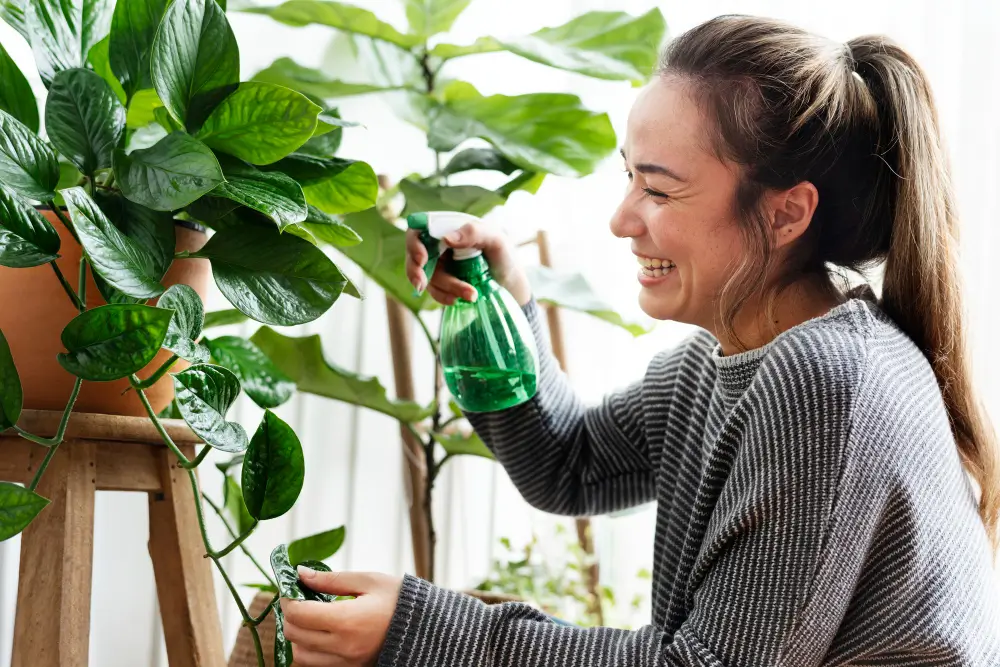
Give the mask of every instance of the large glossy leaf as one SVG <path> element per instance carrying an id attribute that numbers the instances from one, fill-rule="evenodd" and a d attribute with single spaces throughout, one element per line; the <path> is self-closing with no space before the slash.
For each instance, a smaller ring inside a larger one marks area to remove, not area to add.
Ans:
<path id="1" fill-rule="evenodd" d="M 106 37 L 93 46 L 88 55 L 88 62 L 96 73 L 110 86 L 116 97 L 123 106 L 127 104 L 127 98 L 126 94 L 111 68 L 109 57 L 109 37 Z"/>
<path id="2" fill-rule="evenodd" d="M 118 193 L 98 190 L 93 198 L 101 209 L 118 230 L 137 244 L 153 259 L 154 275 L 160 280 L 164 275 L 172 263 L 176 245 L 176 235 L 175 224 L 172 216 L 169 212 L 156 211 L 131 201 Z"/>
<path id="3" fill-rule="evenodd" d="M 191 428 L 207 444 L 224 452 L 239 453 L 247 449 L 248 443 L 247 433 L 239 423 L 226 421 L 226 414 L 240 394 L 240 383 L 236 376 L 226 368 L 208 364 L 196 364 L 179 373 L 172 374 L 177 404 L 184 419 Z"/>
<path id="4" fill-rule="evenodd" d="M 69 69 L 83 67 L 86 63 L 89 52 L 107 33 L 109 15 L 107 0 L 27 0 L 25 8 L 25 19 L 31 45 L 40 76 L 46 85 L 50 84 L 58 72 Z"/>
<path id="5" fill-rule="evenodd" d="M 28 0 L 0 0 L 0 18 L 19 33 L 26 41 L 30 41 L 30 36 L 26 24 L 26 20 L 24 12 Z"/>
<path id="6" fill-rule="evenodd" d="M 509 160 L 496 150 L 492 148 L 470 148 L 461 151 L 451 158 L 446 166 L 442 171 L 445 176 L 472 170 L 488 170 L 497 171 L 509 175 L 518 170 L 518 166 Z"/>
<path id="7" fill-rule="evenodd" d="M 47 133 L 54 147 L 83 173 L 92 177 L 97 170 L 110 167 L 112 163 L 112 154 L 125 128 L 126 112 L 108 83 L 95 73 L 85 69 L 69 69 L 58 73 L 52 82 L 46 102 L 45 120 Z"/>
<path id="8" fill-rule="evenodd" d="M 566 176 L 581 176 L 590 173 L 615 147 L 615 134 L 607 115 L 585 110 L 576 95 L 547 93 L 513 96 L 497 95 L 482 97 L 470 84 L 455 81 L 445 89 L 444 103 L 433 108 L 430 113 L 429 146 L 435 150 L 450 151 L 467 139 L 477 137 L 487 140 L 509 159 L 527 170 L 546 172 Z"/>
<path id="9" fill-rule="evenodd" d="M 58 159 L 54 151 L 30 129 L 5 111 L 0 110 L 0 182 L 21 196 L 40 201 L 51 201 L 55 194 L 54 190 L 60 175 Z"/>
<path id="10" fill-rule="evenodd" d="M 49 501 L 35 492 L 20 485 L 9 482 L 0 482 L 0 543 L 18 534 L 26 528 L 37 515 L 48 505 Z"/>
<path id="11" fill-rule="evenodd" d="M 284 628 L 284 614 L 279 604 L 275 603 L 272 606 L 272 610 L 275 620 L 275 633 L 273 659 L 274 667 L 293 667 L 294 655 L 292 642 L 285 637 Z"/>
<path id="12" fill-rule="evenodd" d="M 242 312 L 260 322 L 284 326 L 290 326 L 315 320 L 329 309 L 346 287 L 347 280 L 334 263 L 320 250 L 303 239 L 261 226 L 252 225 L 244 228 L 230 228 L 215 234 L 201 250 L 193 256 L 207 258 L 211 261 L 216 284 L 231 303 Z"/>
<path id="13" fill-rule="evenodd" d="M 30 206 L 4 186 L 0 184 L 0 266 L 15 268 L 26 268 L 44 264 L 56 258 L 60 247 L 60 239 L 55 229 L 34 207 Z"/>
<path id="14" fill-rule="evenodd" d="M 117 77 L 130 100 L 139 89 L 151 87 L 150 66 L 150 56 L 156 32 L 169 0 L 117 0 L 111 25 L 109 49 L 110 67 Z"/>
<path id="15" fill-rule="evenodd" d="M 431 57 L 438 58 L 445 60 L 465 56 L 504 51 L 504 46 L 495 38 L 487 36 L 478 38 L 472 45 L 457 45 L 445 43 L 438 44 L 431 49 L 429 53 Z"/>
<path id="16" fill-rule="evenodd" d="M 495 458 L 493 454 L 484 443 L 480 437 L 474 431 L 467 434 L 458 433 L 450 434 L 438 434 L 435 436 L 437 440 L 442 446 L 448 455 L 454 456 L 459 455 L 470 455 L 493 459 Z"/>
<path id="17" fill-rule="evenodd" d="M 261 327 L 251 339 L 283 373 L 294 381 L 299 390 L 357 405 L 381 412 L 399 420 L 409 422 L 419 421 L 430 414 L 431 410 L 411 401 L 392 400 L 387 397 L 385 388 L 376 377 L 363 376 L 341 368 L 327 360 L 323 353 L 320 336 L 294 337 L 285 336 L 267 327 Z"/>
<path id="18" fill-rule="evenodd" d="M 22 389 L 18 373 L 7 341 L 2 331 L 0 331 L 0 432 L 12 427 L 18 420 L 21 412 L 23 401 Z"/>
<path id="19" fill-rule="evenodd" d="M 400 188 L 406 199 L 406 205 L 401 215 L 405 216 L 415 212 L 444 210 L 465 212 L 475 216 L 483 216 L 494 208 L 505 204 L 506 198 L 491 190 L 476 186 L 467 185 L 457 186 L 436 186 L 405 179 L 400 184 Z"/>
<path id="20" fill-rule="evenodd" d="M 263 172 L 236 159 L 220 156 L 220 161 L 226 181 L 215 188 L 212 192 L 212 196 L 225 198 L 260 212 L 275 222 L 280 230 L 288 226 L 306 220 L 308 213 L 306 199 L 301 186 L 293 179 L 279 171 Z"/>
<path id="21" fill-rule="evenodd" d="M 58 354 L 58 361 L 67 371 L 85 380 L 96 381 L 111 381 L 126 377 L 149 364 L 160 349 L 172 315 L 172 311 L 138 304 L 128 305 L 107 305 L 86 311 L 70 321 L 62 333 L 62 341 L 68 352 Z"/>
<path id="22" fill-rule="evenodd" d="M 135 93 L 129 103 L 127 113 L 127 128 L 131 130 L 138 130 L 156 122 L 156 110 L 164 107 L 155 90 L 151 89 L 142 89 Z"/>
<path id="23" fill-rule="evenodd" d="M 301 184 L 308 203 L 330 214 L 343 214 L 366 210 L 375 204 L 378 193 L 378 180 L 371 166 L 364 162 L 335 158 L 323 158 L 295 153 L 274 164 L 271 168 L 286 174 Z"/>
<path id="24" fill-rule="evenodd" d="M 204 329 L 241 323 L 247 321 L 249 318 L 237 309 L 223 309 L 225 310 L 211 311 L 205 314 Z"/>
<path id="25" fill-rule="evenodd" d="M 247 510 L 242 494 L 242 490 L 238 482 L 229 474 L 225 474 L 224 491 L 223 496 L 224 506 L 231 519 L 235 524 L 234 528 L 237 532 L 237 535 L 242 535 L 248 532 L 254 526 L 254 520 Z"/>
<path id="26" fill-rule="evenodd" d="M 297 152 L 323 158 L 333 157 L 340 147 L 342 141 L 344 128 L 358 126 L 359 123 L 341 120 L 338 108 L 326 109 L 320 116 L 317 130 L 311 138 L 297 150 Z M 325 125 L 327 131 L 320 132 Z"/>
<path id="27" fill-rule="evenodd" d="M 544 303 L 551 303 L 561 307 L 586 313 L 627 330 L 635 337 L 647 333 L 653 329 L 641 323 L 627 321 L 609 304 L 597 295 L 584 276 L 578 272 L 570 273 L 559 272 L 543 266 L 528 267 L 529 280 L 535 298 Z"/>
<path id="28" fill-rule="evenodd" d="M 419 35 L 405 35 L 397 31 L 393 26 L 378 19 L 372 12 L 349 4 L 327 0 L 290 0 L 275 7 L 255 7 L 244 11 L 268 15 L 274 19 L 291 26 L 298 27 L 314 24 L 323 25 L 347 32 L 359 34 L 385 41 L 407 48 L 420 44 L 423 40 Z"/>
<path id="29" fill-rule="evenodd" d="M 394 298 L 414 312 L 435 307 L 434 302 L 427 292 L 417 294 L 405 275 L 406 241 L 405 232 L 385 220 L 374 208 L 346 216 L 344 222 L 364 238 L 361 244 L 338 248 L 338 250 L 361 267 L 365 272 L 370 277 Z"/>
<path id="30" fill-rule="evenodd" d="M 358 245 L 362 240 L 361 236 L 338 217 L 330 215 L 310 205 L 307 219 L 301 226 L 314 238 L 321 242 L 327 243 L 335 246 L 342 247 Z"/>
<path id="31" fill-rule="evenodd" d="M 260 520 L 270 519 L 283 515 L 293 506 L 301 491 L 304 478 L 304 459 L 300 442 L 293 430 L 272 412 L 267 410 L 247 450 L 242 471 L 242 486 L 245 503 L 251 516 Z"/>
<path id="32" fill-rule="evenodd" d="M 166 10 L 152 46 L 150 65 L 152 82 L 160 98 L 176 120 L 191 130 L 196 130 L 215 106 L 237 86 L 239 79 L 239 52 L 235 37 L 224 12 L 214 0 L 173 0 Z"/>
<path id="33" fill-rule="evenodd" d="M 157 302 L 157 307 L 175 310 L 162 346 L 180 357 L 196 364 L 208 362 L 210 357 L 209 349 L 196 341 L 200 337 L 204 323 L 204 308 L 200 297 L 189 285 L 177 284 L 167 289 Z"/>
<path id="34" fill-rule="evenodd" d="M 151 148 L 134 151 L 128 155 L 122 150 L 116 150 L 114 156 L 114 168 L 117 181 L 124 195 L 132 201 L 157 211 L 168 211 L 182 208 L 210 191 L 224 181 L 222 170 L 215 156 L 209 148 L 196 139 L 182 132 L 174 132 L 162 139 Z"/>
<path id="35" fill-rule="evenodd" d="M 291 565 L 296 566 L 306 561 L 322 561 L 336 554 L 343 544 L 346 534 L 346 528 L 343 526 L 291 542 L 288 546 L 288 555 Z"/>
<path id="36" fill-rule="evenodd" d="M 278 59 L 267 68 L 255 74 L 252 80 L 280 85 L 323 99 L 330 99 L 399 89 L 396 87 L 388 87 L 372 84 L 347 82 L 328 76 L 319 70 L 300 66 L 288 57 Z"/>
<path id="37" fill-rule="evenodd" d="M 0 43 L 0 109 L 7 112 L 37 134 L 39 127 L 39 117 L 37 103 L 29 83 L 19 68 Z"/>
<path id="38" fill-rule="evenodd" d="M 237 336 L 224 336 L 216 339 L 207 340 L 206 343 L 215 362 L 231 370 L 239 379 L 247 395 L 261 408 L 275 408 L 288 401 L 294 393 L 297 385 L 283 373 L 278 368 L 253 342 Z"/>
<path id="39" fill-rule="evenodd" d="M 322 109 L 300 93 L 276 84 L 256 82 L 242 84 L 215 108 L 199 130 L 197 137 L 212 147 L 251 163 L 261 165 L 273 163 L 291 153 L 311 138 L 316 128 L 318 115 Z"/>
<path id="40" fill-rule="evenodd" d="M 450 30 L 453 23 L 469 4 L 471 0 L 406 0 L 406 11 L 411 33 L 424 37 L 430 36 Z"/>
<path id="41" fill-rule="evenodd" d="M 299 585 L 298 574 L 295 567 L 290 561 L 287 544 L 279 544 L 271 553 L 270 560 L 275 579 L 282 597 L 295 600 L 305 600 Z"/>
<path id="42" fill-rule="evenodd" d="M 93 269 L 112 286 L 127 295 L 136 298 L 151 298 L 159 295 L 164 291 L 153 255 L 143 247 L 119 231 L 81 187 L 62 190 L 70 215 Z"/>

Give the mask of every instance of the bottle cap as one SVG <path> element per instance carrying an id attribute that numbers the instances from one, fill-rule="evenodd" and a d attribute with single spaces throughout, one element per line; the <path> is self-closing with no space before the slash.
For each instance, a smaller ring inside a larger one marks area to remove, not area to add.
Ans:
<path id="1" fill-rule="evenodd" d="M 448 247 L 441 239 L 469 223 L 479 223 L 480 219 L 469 214 L 453 211 L 429 211 L 412 213 L 407 218 L 407 224 L 409 228 L 420 232 L 420 239 L 428 253 L 428 260 L 424 267 L 425 276 L 429 281 L 435 270 L 438 260 Z M 481 249 L 471 248 L 453 249 L 453 255 L 456 260 L 470 259 L 482 254 Z"/>

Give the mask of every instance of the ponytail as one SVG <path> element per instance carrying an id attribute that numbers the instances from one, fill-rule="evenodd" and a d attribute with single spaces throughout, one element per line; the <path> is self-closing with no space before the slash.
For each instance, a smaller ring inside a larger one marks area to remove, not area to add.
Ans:
<path id="1" fill-rule="evenodd" d="M 862 37 L 848 42 L 854 68 L 875 99 L 882 138 L 881 155 L 895 174 L 891 195 L 891 232 L 884 270 L 882 308 L 925 353 L 937 378 L 963 464 L 980 488 L 979 511 L 995 553 L 997 546 L 997 524 L 1000 511 L 1000 470 L 996 434 L 973 388 L 965 330 L 958 259 L 958 223 L 946 155 L 942 147 L 935 105 L 925 74 L 909 54 L 883 37 Z"/>

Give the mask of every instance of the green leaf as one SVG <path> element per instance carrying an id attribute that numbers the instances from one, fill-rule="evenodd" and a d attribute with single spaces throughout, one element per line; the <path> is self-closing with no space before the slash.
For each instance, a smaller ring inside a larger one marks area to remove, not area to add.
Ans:
<path id="1" fill-rule="evenodd" d="M 247 508 L 251 515 L 260 520 L 272 519 L 284 514 L 293 506 L 301 490 L 304 478 L 304 459 L 300 442 L 293 430 L 268 409 L 248 448 L 242 472 L 242 489 Z"/>
<path id="2" fill-rule="evenodd" d="M 55 194 L 54 189 L 59 179 L 59 166 L 57 157 L 54 151 L 30 129 L 4 111 L 0 110 L 0 182 L 21 196 L 38 201 L 51 201 Z"/>
<path id="3" fill-rule="evenodd" d="M 134 151 L 127 155 L 122 149 L 114 152 L 114 170 L 118 184 L 125 196 L 132 201 L 154 210 L 169 211 L 182 208 L 210 191 L 224 181 L 222 170 L 215 156 L 209 148 L 196 139 L 182 132 L 175 132 L 163 138 L 151 148 Z"/>
<path id="4" fill-rule="evenodd" d="M 30 35 L 27 28 L 24 12 L 27 0 L 0 0 L 0 18 L 19 33 L 26 41 L 30 41 Z"/>
<path id="5" fill-rule="evenodd" d="M 492 148 L 469 148 L 461 151 L 452 157 L 444 169 L 443 174 L 448 175 L 473 170 L 488 170 L 497 171 L 509 175 L 518 170 L 518 166 L 509 160 L 496 150 Z"/>
<path id="6" fill-rule="evenodd" d="M 336 600 L 337 596 L 330 594 L 313 590 L 300 579 L 299 583 L 299 587 L 307 600 L 330 603 Z M 318 572 L 332 572 L 331 568 L 321 561 L 308 559 L 297 563 L 294 559 L 291 561 L 293 565 L 301 565 Z M 291 557 L 291 550 L 294 543 L 289 546 L 289 553 Z"/>
<path id="7" fill-rule="evenodd" d="M 7 341 L 4 335 L 0 330 L 0 432 L 4 431 L 17 423 L 22 409 L 23 401 L 22 388 L 17 370 Z"/>
<path id="8" fill-rule="evenodd" d="M 438 58 L 445 60 L 465 56 L 504 51 L 503 45 L 495 38 L 486 36 L 478 38 L 472 45 L 462 46 L 444 43 L 438 44 L 431 49 L 429 53 L 431 57 Z"/>
<path id="9" fill-rule="evenodd" d="M 301 226 L 318 240 L 335 246 L 342 247 L 358 245 L 362 240 L 361 236 L 339 218 L 328 214 L 314 206 L 310 205 L 307 219 Z"/>
<path id="10" fill-rule="evenodd" d="M 586 313 L 627 330 L 635 337 L 648 333 L 652 328 L 636 322 L 628 322 L 607 303 L 596 294 L 584 276 L 579 273 L 562 273 L 543 266 L 528 267 L 529 280 L 534 295 L 539 301 Z"/>
<path id="11" fill-rule="evenodd" d="M 333 119 L 340 119 L 338 109 L 330 109 L 321 114 L 319 118 L 322 124 L 330 126 L 330 130 L 321 134 L 319 125 L 313 136 L 297 150 L 300 153 L 322 158 L 333 157 L 340 147 L 343 135 L 343 128 L 355 126 L 359 124 L 340 120 L 339 124 L 332 124 Z"/>
<path id="12" fill-rule="evenodd" d="M 108 219 L 101 210 L 79 186 L 61 191 L 79 237 L 94 270 L 112 286 L 127 295 L 136 298 L 151 298 L 159 295 L 165 290 L 160 283 L 155 259 L 151 253 L 130 238 L 121 233 Z"/>
<path id="13" fill-rule="evenodd" d="M 260 212 L 275 222 L 280 230 L 284 230 L 287 226 L 306 220 L 308 213 L 306 199 L 301 186 L 293 179 L 278 171 L 264 172 L 237 160 L 222 155 L 220 161 L 226 181 L 215 188 L 212 192 L 213 196 L 226 198 Z"/>
<path id="14" fill-rule="evenodd" d="M 153 109 L 153 117 L 156 123 L 167 133 L 185 130 L 172 117 L 169 112 L 165 107 L 160 106 Z"/>
<path id="15" fill-rule="evenodd" d="M 428 293 L 416 294 L 413 286 L 405 276 L 406 240 L 405 232 L 385 220 L 373 207 L 365 211 L 346 216 L 344 221 L 363 238 L 362 243 L 353 246 L 337 247 L 339 251 L 360 266 L 365 272 L 370 277 L 394 298 L 413 312 L 436 307 Z"/>
<path id="16" fill-rule="evenodd" d="M 279 593 L 279 590 L 274 586 L 268 583 L 242 583 L 240 585 L 245 587 L 272 594 L 273 595 Z"/>
<path id="17" fill-rule="evenodd" d="M 495 459 L 494 455 L 488 448 L 477 434 L 473 431 L 467 435 L 459 434 L 436 434 L 436 439 L 442 446 L 448 455 L 472 455 L 490 459 Z"/>
<path id="18" fill-rule="evenodd" d="M 288 554 L 290 562 L 294 566 L 302 564 L 306 561 L 322 561 L 334 555 L 341 547 L 345 539 L 346 531 L 345 527 L 341 526 L 332 530 L 296 540 L 288 545 Z"/>
<path id="19" fill-rule="evenodd" d="M 0 183 L 0 265 L 12 268 L 25 268 L 42 265 L 55 259 L 60 248 L 60 240 L 57 232 L 44 216 Z"/>
<path id="20" fill-rule="evenodd" d="M 327 360 L 323 354 L 321 338 L 317 335 L 296 338 L 285 336 L 267 327 L 262 327 L 250 339 L 285 375 L 293 380 L 299 390 L 371 409 L 405 422 L 415 422 L 429 416 L 433 410 L 410 401 L 388 399 L 384 386 L 374 377 L 363 376 L 341 368 Z"/>
<path id="21" fill-rule="evenodd" d="M 234 90 L 239 81 L 239 52 L 235 37 L 224 12 L 214 0 L 174 0 L 166 9 L 153 43 L 150 64 L 152 83 L 164 105 L 178 121 L 190 130 L 196 130 L 216 105 Z"/>
<path id="22" fill-rule="evenodd" d="M 169 0 L 117 0 L 111 24 L 109 51 L 110 68 L 121 83 L 128 99 L 132 99 L 138 90 L 152 86 L 150 71 L 150 57 L 155 36 Z"/>
<path id="23" fill-rule="evenodd" d="M 83 173 L 92 177 L 97 170 L 110 167 L 112 163 L 112 154 L 125 128 L 126 112 L 111 88 L 98 74 L 85 69 L 69 69 L 58 73 L 52 82 L 46 102 L 45 120 L 46 130 L 54 147 Z"/>
<path id="24" fill-rule="evenodd" d="M 252 80 L 280 85 L 322 99 L 332 99 L 399 89 L 399 87 L 388 87 L 374 84 L 346 82 L 328 76 L 319 70 L 300 66 L 290 58 L 284 57 L 275 61 L 267 68 L 254 75 Z"/>
<path id="25" fill-rule="evenodd" d="M 496 207 L 505 204 L 506 198 L 493 191 L 477 186 L 466 185 L 458 186 L 437 186 L 404 179 L 400 184 L 400 188 L 406 198 L 406 205 L 401 215 L 406 216 L 411 213 L 425 211 L 458 211 L 481 217 Z"/>
<path id="26" fill-rule="evenodd" d="M 215 108 L 197 133 L 197 137 L 210 146 L 251 163 L 261 165 L 273 163 L 291 153 L 311 138 L 316 128 L 318 115 L 322 109 L 299 92 L 272 83 L 250 82 L 242 84 Z"/>
<path id="27" fill-rule="evenodd" d="M 210 357 L 208 348 L 196 342 L 201 334 L 204 323 L 204 311 L 201 299 L 195 290 L 185 284 L 176 284 L 167 289 L 157 302 L 157 307 L 175 310 L 162 346 L 180 357 L 196 364 L 208 362 Z"/>
<path id="28" fill-rule="evenodd" d="M 275 667 L 292 667 L 294 662 L 293 647 L 292 642 L 285 637 L 284 630 L 284 617 L 283 612 L 279 604 L 275 603 L 272 606 L 272 612 L 275 618 L 275 632 L 273 661 Z"/>
<path id="29" fill-rule="evenodd" d="M 175 225 L 172 215 L 166 212 L 156 211 L 131 201 L 116 192 L 96 190 L 94 199 L 103 212 L 119 231 L 144 250 L 153 260 L 154 274 L 158 280 L 162 278 L 172 263 L 176 246 L 176 234 Z"/>
<path id="30" fill-rule="evenodd" d="M 261 408 L 275 408 L 288 401 L 292 396 L 296 388 L 295 383 L 277 368 L 273 362 L 252 342 L 237 336 L 225 336 L 206 341 L 213 359 L 219 364 L 231 370 L 239 379 L 247 395 Z"/>
<path id="31" fill-rule="evenodd" d="M 410 28 L 410 32 L 425 38 L 440 33 L 449 31 L 453 23 L 469 4 L 471 0 L 406 0 L 406 13 Z"/>
<path id="32" fill-rule="evenodd" d="M 455 81 L 445 89 L 444 102 L 430 111 L 429 146 L 434 150 L 449 151 L 465 140 L 478 137 L 490 142 L 509 159 L 526 170 L 546 172 L 566 176 L 583 176 L 593 171 L 597 164 L 615 149 L 616 138 L 608 116 L 585 110 L 576 95 L 547 93 L 513 96 L 497 95 L 483 97 L 469 84 Z"/>
<path id="33" fill-rule="evenodd" d="M 227 309 L 208 312 L 205 316 L 204 329 L 241 323 L 247 321 L 249 317 L 235 309 Z"/>
<path id="34" fill-rule="evenodd" d="M 26 78 L 0 43 L 0 110 L 5 111 L 36 133 L 39 128 L 39 117 L 36 99 Z"/>
<path id="35" fill-rule="evenodd" d="M 315 24 L 323 25 L 347 32 L 359 34 L 385 41 L 407 48 L 420 44 L 423 40 L 419 35 L 403 35 L 389 24 L 378 19 L 372 12 L 344 3 L 327 0 L 290 0 L 275 7 L 257 7 L 246 9 L 247 12 L 268 15 L 273 19 L 294 27 L 299 27 Z"/>
<path id="36" fill-rule="evenodd" d="M 128 106 L 126 125 L 128 129 L 134 130 L 146 127 L 156 121 L 156 109 L 164 107 L 155 90 L 151 89 L 141 89 L 134 94 Z"/>
<path id="37" fill-rule="evenodd" d="M 85 312 L 71 320 L 62 333 L 62 341 L 68 352 L 58 354 L 58 362 L 70 373 L 85 380 L 102 382 L 115 380 L 129 376 L 148 365 L 160 349 L 171 319 L 172 311 L 138 304 L 130 305 L 106 305 Z"/>
<path id="38" fill-rule="evenodd" d="M 219 450 L 231 453 L 240 453 L 247 449 L 248 443 L 247 434 L 240 424 L 226 420 L 226 414 L 239 395 L 241 388 L 238 378 L 226 368 L 208 364 L 195 364 L 179 373 L 171 374 L 178 406 L 185 421 L 205 443 Z"/>
<path id="39" fill-rule="evenodd" d="M 275 579 L 282 597 L 295 600 L 306 600 L 299 586 L 298 573 L 289 558 L 288 547 L 284 544 L 279 544 L 271 553 L 270 560 Z"/>
<path id="40" fill-rule="evenodd" d="M 245 459 L 245 454 L 241 453 L 233 456 L 229 460 L 215 463 L 216 468 L 226 475 L 231 468 L 242 466 Z M 241 495 L 242 497 L 242 491 L 240 491 Z"/>
<path id="41" fill-rule="evenodd" d="M 86 63 L 90 49 L 107 34 L 107 0 L 27 0 L 25 8 L 25 19 L 27 30 L 39 73 L 46 86 L 50 85 L 56 74 L 64 70 L 83 67 Z"/>
<path id="42" fill-rule="evenodd" d="M 286 174 L 297 181 L 302 187 L 308 203 L 330 214 L 343 214 L 366 210 L 375 205 L 378 193 L 378 180 L 371 166 L 364 162 L 335 158 L 321 158 L 303 154 L 295 153 L 274 164 L 271 168 Z"/>
<path id="43" fill-rule="evenodd" d="M 239 483 L 231 476 L 226 473 L 224 485 L 224 506 L 230 517 L 236 524 L 237 535 L 242 535 L 247 533 L 254 525 L 254 519 L 250 515 L 246 508 Z"/>
<path id="44" fill-rule="evenodd" d="M 0 542 L 16 535 L 23 531 L 40 512 L 49 504 L 49 500 L 22 486 L 9 482 L 0 482 Z"/>
<path id="45" fill-rule="evenodd" d="M 111 88 L 119 102 L 124 106 L 127 101 L 127 97 L 120 83 L 112 71 L 109 59 L 109 37 L 106 37 L 92 47 L 88 55 L 88 61 L 95 71 Z"/>
<path id="46" fill-rule="evenodd" d="M 226 229 L 215 234 L 195 256 L 211 259 L 215 282 L 228 300 L 239 310 L 257 321 L 275 325 L 290 326 L 315 320 L 329 309 L 346 287 L 347 280 L 336 265 L 320 250 L 303 239 L 261 226 L 252 225 L 240 228 Z"/>

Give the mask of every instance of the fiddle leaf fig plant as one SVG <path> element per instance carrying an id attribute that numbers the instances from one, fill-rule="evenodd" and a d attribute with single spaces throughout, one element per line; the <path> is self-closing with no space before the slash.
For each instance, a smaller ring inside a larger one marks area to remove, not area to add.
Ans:
<path id="1" fill-rule="evenodd" d="M 2 0 L 0 17 L 28 41 L 47 94 L 43 113 L 23 72 L 0 44 L 0 266 L 15 269 L 48 266 L 79 314 L 64 326 L 58 363 L 76 379 L 56 436 L 44 439 L 17 426 L 24 402 L 15 354 L 0 331 L 0 429 L 9 429 L 49 450 L 32 481 L 24 486 L 0 480 L 0 540 L 21 533 L 49 502 L 35 491 L 62 439 L 82 383 L 127 380 L 163 439 L 189 476 L 198 501 L 213 506 L 233 539 L 222 548 L 209 542 L 200 510 L 205 554 L 225 576 L 222 557 L 239 548 L 257 563 L 243 543 L 261 522 L 282 516 L 294 506 L 302 488 L 305 466 L 301 443 L 291 427 L 270 410 L 290 400 L 297 386 L 254 342 L 232 335 L 208 339 L 205 327 L 250 320 L 286 327 L 316 320 L 343 295 L 363 296 L 319 245 L 358 244 L 361 238 L 342 216 L 372 208 L 379 191 L 374 171 L 365 163 L 336 156 L 343 128 L 354 125 L 306 94 L 276 82 L 239 80 L 239 47 L 221 1 L 212 0 Z M 205 443 L 195 458 L 188 458 L 171 440 L 144 392 L 161 379 L 173 384 L 176 399 L 166 413 L 184 420 Z M 202 297 L 190 286 L 165 282 L 172 263 L 208 259 L 218 288 L 233 308 L 205 315 Z M 221 467 L 225 481 L 221 505 L 201 493 L 195 470 L 213 448 L 236 456 Z M 342 527 L 291 545 L 303 560 L 328 558 L 343 544 Z M 252 437 L 226 415 L 242 391 L 267 411 Z M 65 248 L 53 223 L 62 225 L 83 254 L 76 286 L 71 284 L 56 262 Z M 200 249 L 177 252 L 177 225 L 208 234 Z M 265 664 L 256 628 L 263 618 L 250 618 L 234 586 L 224 577 L 256 644 L 258 663 Z M 147 367 L 163 348 L 170 358 L 143 381 L 135 374 Z M 86 293 L 88 275 L 93 277 L 103 302 Z M 268 570 L 260 568 L 270 590 L 277 590 Z M 174 367 L 181 358 L 190 365 L 182 370 Z"/>

